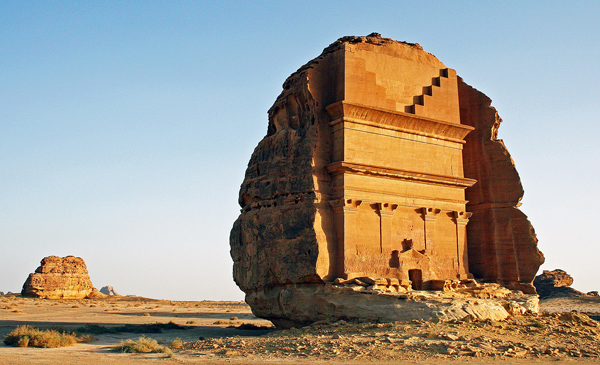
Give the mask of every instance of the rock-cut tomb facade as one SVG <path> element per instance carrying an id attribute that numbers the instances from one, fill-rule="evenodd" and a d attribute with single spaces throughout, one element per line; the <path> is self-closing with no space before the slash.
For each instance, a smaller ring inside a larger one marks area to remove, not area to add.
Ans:
<path id="1" fill-rule="evenodd" d="M 450 281 L 476 280 L 497 283 L 511 289 L 535 294 L 532 281 L 543 260 L 533 228 L 527 218 L 518 208 L 523 191 L 515 166 L 502 141 L 496 138 L 501 119 L 485 95 L 467 84 L 451 69 L 416 44 L 399 42 L 373 34 L 366 37 L 344 37 L 327 47 L 320 56 L 303 66 L 285 81 L 282 92 L 270 110 L 267 134 L 256 148 L 249 162 L 239 199 L 242 211 L 231 232 L 231 252 L 234 262 L 234 277 L 255 312 L 272 305 L 281 305 L 283 290 L 291 286 L 317 286 L 332 282 L 357 278 L 384 278 L 389 283 L 414 290 L 441 289 Z"/>

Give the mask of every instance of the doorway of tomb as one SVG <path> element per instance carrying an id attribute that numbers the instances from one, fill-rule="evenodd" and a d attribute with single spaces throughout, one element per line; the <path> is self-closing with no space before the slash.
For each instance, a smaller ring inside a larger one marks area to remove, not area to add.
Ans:
<path id="1" fill-rule="evenodd" d="M 412 269 L 408 271 L 409 277 L 409 279 L 412 283 L 412 288 L 415 290 L 422 290 L 422 271 L 419 269 Z"/>
<path id="2" fill-rule="evenodd" d="M 389 264 L 390 268 L 399 268 L 400 264 L 399 258 L 399 254 L 398 250 L 393 250 L 391 254 L 391 259 L 390 257 Z"/>

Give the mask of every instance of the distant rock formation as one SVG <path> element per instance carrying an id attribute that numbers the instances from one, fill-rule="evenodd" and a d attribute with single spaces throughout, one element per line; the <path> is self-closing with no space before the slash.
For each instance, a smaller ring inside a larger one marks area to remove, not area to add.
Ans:
<path id="1" fill-rule="evenodd" d="M 105 286 L 100 289 L 100 291 L 101 293 L 106 295 L 113 296 L 119 296 L 121 295 L 117 293 L 112 286 Z"/>
<path id="2" fill-rule="evenodd" d="M 501 120 L 488 97 L 467 84 L 452 70 L 417 44 L 398 42 L 374 33 L 365 37 L 343 37 L 326 48 L 321 55 L 301 67 L 284 82 L 282 92 L 268 112 L 267 135 L 261 140 L 251 156 L 239 194 L 241 214 L 234 224 L 230 237 L 234 281 L 246 294 L 246 300 L 257 316 L 269 319 L 279 326 L 309 323 L 327 317 L 333 305 L 310 302 L 311 295 L 316 298 L 338 279 L 374 278 L 383 282 L 410 283 L 411 290 L 434 289 L 473 279 L 500 284 L 510 289 L 535 294 L 532 282 L 543 260 L 532 225 L 518 207 L 524 190 L 511 157 L 497 133 Z M 339 305 L 335 311 L 340 318 L 355 312 L 350 307 L 361 295 Z M 308 307 L 297 307 L 301 301 Z"/>
<path id="3" fill-rule="evenodd" d="M 109 295 L 107 295 L 99 291 L 98 289 L 94 288 L 90 294 L 88 294 L 86 298 L 92 299 L 96 299 L 105 298 Z"/>
<path id="4" fill-rule="evenodd" d="M 549 287 L 568 287 L 572 285 L 574 280 L 566 271 L 560 269 L 556 269 L 551 271 L 545 270 L 544 269 L 543 273 L 535 277 L 534 281 L 534 285 L 538 288 Z"/>
<path id="5" fill-rule="evenodd" d="M 4 292 L 0 291 L 0 295 L 4 295 Z"/>
<path id="6" fill-rule="evenodd" d="M 551 271 L 545 270 L 539 275 L 535 277 L 534 284 L 541 299 L 556 297 L 572 297 L 585 296 L 586 294 L 570 287 L 573 283 L 573 278 L 565 271 L 560 269 L 556 269 Z M 592 291 L 588 295 L 594 295 Z"/>
<path id="7" fill-rule="evenodd" d="M 36 269 L 35 273 L 31 273 L 24 284 L 20 295 L 26 297 L 33 297 L 51 299 L 77 299 L 86 298 L 94 289 L 87 270 L 84 260 L 78 257 L 68 256 L 63 258 L 56 256 L 49 256 L 41 260 L 41 265 Z"/>

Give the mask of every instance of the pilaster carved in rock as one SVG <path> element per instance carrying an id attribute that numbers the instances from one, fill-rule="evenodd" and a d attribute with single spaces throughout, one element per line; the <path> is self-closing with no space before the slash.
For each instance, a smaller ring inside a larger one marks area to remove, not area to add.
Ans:
<path id="1" fill-rule="evenodd" d="M 435 242 L 435 223 L 437 216 L 441 211 L 440 209 L 428 207 L 422 207 L 421 210 L 423 216 L 424 222 L 425 251 L 432 252 L 434 248 Z"/>
<path id="2" fill-rule="evenodd" d="M 393 247 L 392 236 L 392 218 L 395 210 L 398 206 L 398 204 L 386 203 L 377 203 L 378 208 L 380 217 L 380 249 L 381 253 L 386 252 L 391 252 Z"/>
<path id="3" fill-rule="evenodd" d="M 341 276 L 348 271 L 346 267 L 345 258 L 356 254 L 355 232 L 356 222 L 356 213 L 359 207 L 362 203 L 362 200 L 352 199 L 339 199 L 329 201 L 334 213 L 334 219 L 337 237 L 337 258 L 338 266 L 336 270 L 339 276 Z"/>
<path id="4" fill-rule="evenodd" d="M 456 224 L 456 245 L 457 267 L 457 274 L 459 279 L 468 279 L 468 261 L 466 233 L 466 227 L 473 213 L 469 212 L 460 211 L 454 211 L 453 214 L 454 221 Z"/>

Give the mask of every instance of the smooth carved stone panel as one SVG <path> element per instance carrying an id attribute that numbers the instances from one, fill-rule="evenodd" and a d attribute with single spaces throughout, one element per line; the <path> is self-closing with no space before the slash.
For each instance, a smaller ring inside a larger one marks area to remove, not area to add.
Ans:
<path id="1" fill-rule="evenodd" d="M 423 94 L 423 87 L 431 84 L 433 78 L 439 76 L 439 69 L 447 68 L 434 56 L 423 51 L 420 46 L 396 42 L 387 42 L 383 41 L 379 44 L 360 43 L 346 44 L 345 61 L 345 101 L 361 104 L 389 110 L 404 111 L 405 106 L 414 104 L 414 96 Z M 378 42 L 374 38 L 372 42 Z"/>

